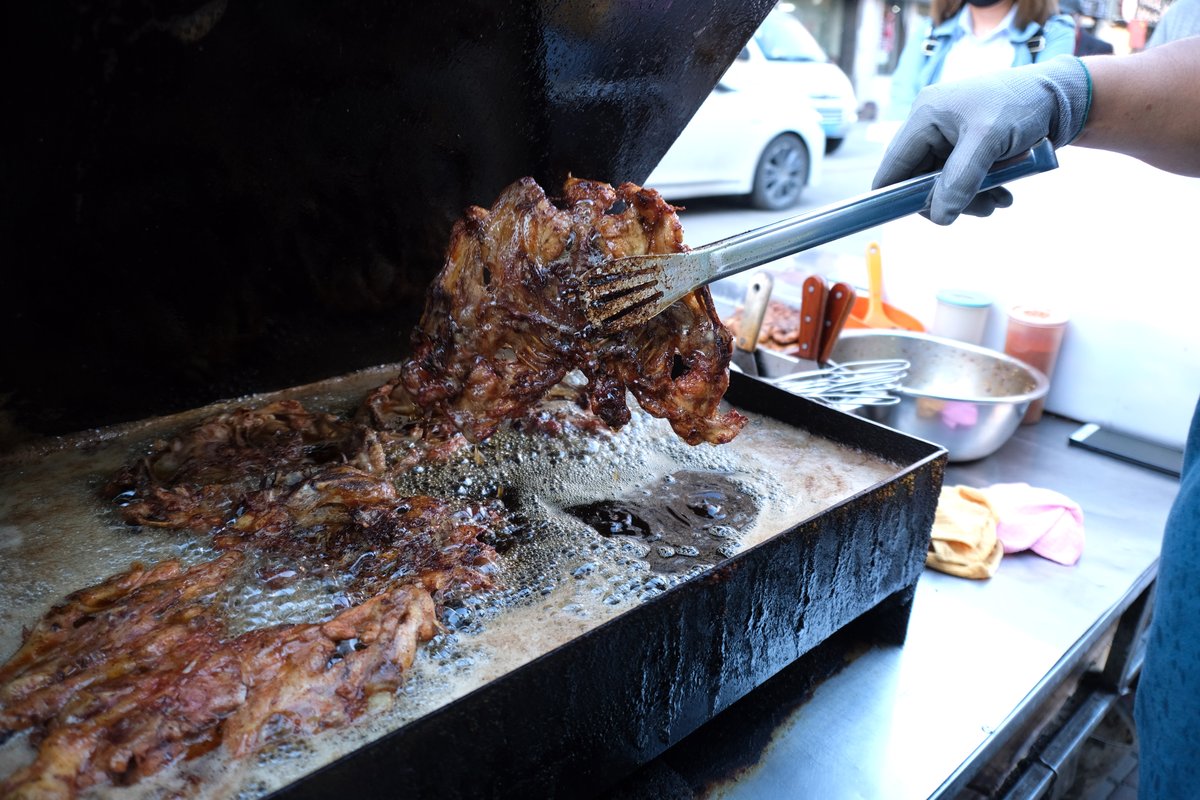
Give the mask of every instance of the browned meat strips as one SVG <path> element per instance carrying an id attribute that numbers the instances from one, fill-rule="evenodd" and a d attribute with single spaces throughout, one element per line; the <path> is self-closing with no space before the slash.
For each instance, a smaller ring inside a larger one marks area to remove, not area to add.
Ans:
<path id="1" fill-rule="evenodd" d="M 381 476 L 403 472 L 419 463 L 437 463 L 446 460 L 468 442 L 447 422 L 427 426 L 415 418 L 415 408 L 393 384 L 372 392 L 359 415 L 367 423 L 344 420 L 333 415 L 308 412 L 298 401 L 279 401 L 256 409 L 244 408 L 214 416 L 169 441 L 157 443 L 150 454 L 120 471 L 106 489 L 116 498 L 123 518 L 130 523 L 156 527 L 212 531 L 232 522 L 250 496 L 284 496 L 319 472 L 353 466 L 358 474 Z M 407 409 L 413 416 L 402 416 Z"/>
<path id="2" fill-rule="evenodd" d="M 154 771 L 209 736 L 222 717 L 232 712 L 245 697 L 240 666 L 233 654 L 221 646 L 222 627 L 209 612 L 210 595 L 243 560 L 239 554 L 227 554 L 216 560 L 185 570 L 176 561 L 165 562 L 150 570 L 138 566 L 93 588 L 74 593 L 30 631 L 21 649 L 0 671 L 0 732 L 33 728 L 39 746 L 36 760 L 0 784 L 1 796 L 70 797 L 78 790 L 98 783 L 123 782 Z"/>
<path id="3" fill-rule="evenodd" d="M 0 732 L 34 728 L 38 751 L 34 762 L 0 782 L 0 796 L 72 798 L 80 790 L 99 784 L 129 784 L 181 757 L 193 756 L 223 744 L 234 756 L 246 755 L 282 735 L 310 732 L 343 725 L 363 714 L 376 694 L 387 699 L 402 682 L 419 642 L 429 639 L 435 631 L 435 606 L 429 594 L 417 586 L 395 586 L 323 623 L 276 626 L 230 637 L 211 611 L 212 581 L 224 579 L 243 560 L 235 553 L 185 571 L 170 561 L 150 571 L 137 567 L 71 599 L 55 609 L 35 628 L 15 658 L 4 667 L 0 711 Z M 97 647 L 95 654 L 73 644 L 76 637 Z"/>
<path id="4" fill-rule="evenodd" d="M 174 761 L 222 745 L 239 757 L 280 736 L 344 725 L 362 714 L 377 694 L 383 701 L 401 682 L 419 643 L 434 635 L 436 601 L 489 586 L 494 549 L 484 540 L 506 526 L 500 507 L 449 502 L 426 496 L 401 497 L 387 476 L 371 474 L 348 464 L 326 465 L 250 492 L 244 471 L 218 462 L 243 456 L 239 448 L 218 448 L 219 454 L 204 459 L 202 481 L 228 477 L 232 484 L 213 483 L 194 495 L 186 519 L 218 516 L 202 499 L 220 497 L 218 511 L 235 515 L 231 524 L 214 530 L 214 544 L 228 551 L 217 559 L 186 569 L 174 560 L 149 568 L 139 566 L 67 598 L 30 631 L 18 652 L 0 668 L 0 734 L 31 728 L 38 751 L 35 761 L 0 784 L 0 795 L 67 797 L 90 785 L 132 782 Z M 233 638 L 219 614 L 222 587 L 241 584 L 250 569 L 270 586 L 308 576 L 340 589 L 330 597 L 333 607 L 345 609 L 327 622 L 258 629 Z M 201 467 L 182 458 L 173 476 Z"/>
<path id="5" fill-rule="evenodd" d="M 215 539 L 219 547 L 252 548 L 282 561 L 281 568 L 311 575 L 328 575 L 343 580 L 351 600 L 371 596 L 395 582 L 418 583 L 440 598 L 447 592 L 478 589 L 492 586 L 488 573 L 496 551 L 479 537 L 506 526 L 499 506 L 457 505 L 429 496 L 398 497 L 389 481 L 344 466 L 328 468 L 286 493 L 265 492 L 247 497 L 243 514 Z"/>
<path id="6" fill-rule="evenodd" d="M 760 330 L 758 340 L 758 344 L 774 349 L 791 351 L 795 349 L 799 334 L 800 314 L 798 309 L 776 300 L 770 300 Z M 741 322 L 742 310 L 739 308 L 725 319 L 725 324 L 735 336 Z"/>
<path id="7" fill-rule="evenodd" d="M 341 726 L 364 714 L 373 696 L 389 699 L 412 663 L 418 643 L 430 639 L 435 631 L 434 603 L 428 594 L 417 587 L 405 586 L 385 592 L 321 625 L 300 625 L 251 632 L 232 642 L 247 680 L 247 699 L 221 728 L 225 746 L 235 757 L 251 753 L 281 734 L 308 733 Z"/>
<path id="8" fill-rule="evenodd" d="M 362 433 L 351 424 L 330 414 L 308 412 L 297 400 L 282 400 L 254 409 L 241 408 L 214 416 L 200 424 L 184 438 L 172 442 L 167 450 L 147 466 L 153 479 L 162 482 L 201 484 L 232 483 L 251 479 L 284 465 L 293 466 L 349 461 L 364 469 L 383 469 L 378 457 L 362 440 Z"/>
<path id="9" fill-rule="evenodd" d="M 148 526 L 210 530 L 232 519 L 243 494 L 277 483 L 292 484 L 314 468 L 331 463 L 350 463 L 365 471 L 383 472 L 387 461 L 373 431 L 329 414 L 310 413 L 297 401 L 278 401 L 257 409 L 243 408 L 217 415 L 171 441 L 159 443 L 151 454 L 122 471 L 109 487 L 114 494 L 123 493 L 121 512 L 127 521 Z"/>
<path id="10" fill-rule="evenodd" d="M 208 748 L 222 718 L 234 712 L 246 698 L 241 668 L 234 654 L 220 642 L 210 621 L 194 625 L 166 625 L 138 641 L 119 662 L 130 670 L 112 675 L 100 669 L 88 688 L 74 693 L 59 713 L 42 726 L 43 734 L 35 761 L 0 785 L 0 794 L 6 797 L 73 797 L 77 791 L 98 784 L 125 784 L 156 771 L 193 748 Z"/>
<path id="11" fill-rule="evenodd" d="M 216 591 L 242 561 L 241 554 L 231 553 L 186 571 L 177 561 L 162 562 L 150 569 L 139 565 L 94 587 L 75 592 L 48 613 L 26 636 L 20 650 L 0 668 L 0 731 L 21 729 L 47 720 L 58 714 L 75 693 L 89 691 L 92 684 L 114 674 L 125 675 L 143 666 L 130 654 L 143 640 L 155 645 L 166 641 L 157 637 L 184 632 L 199 624 L 194 615 L 177 619 L 175 615 L 185 608 L 199 608 L 198 603 Z M 153 659 L 153 646 L 146 654 Z"/>
<path id="12" fill-rule="evenodd" d="M 430 290 L 423 317 L 413 336 L 414 356 L 402 367 L 403 384 L 417 404 L 432 414 L 448 417 L 472 442 L 486 439 L 506 420 L 519 417 L 571 370 L 580 369 L 588 380 L 580 400 L 614 429 L 630 419 L 625 397 L 628 388 L 649 413 L 668 419 L 675 431 L 689 443 L 730 441 L 746 422 L 736 411 L 718 414 L 719 401 L 727 387 L 732 338 L 717 318 L 708 289 L 699 290 L 638 330 L 600 339 L 591 335 L 576 293 L 580 276 L 598 263 L 628 255 L 683 251 L 682 231 L 674 209 L 655 192 L 626 183 L 616 190 L 604 183 L 572 179 L 565 184 L 563 208 L 556 207 L 531 178 L 509 185 L 489 211 L 473 206 L 454 227 L 445 265 Z"/>

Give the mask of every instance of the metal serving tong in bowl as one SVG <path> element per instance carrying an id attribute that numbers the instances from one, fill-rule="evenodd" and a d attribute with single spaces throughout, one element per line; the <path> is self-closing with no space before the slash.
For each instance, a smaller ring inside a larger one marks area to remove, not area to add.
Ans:
<path id="1" fill-rule="evenodd" d="M 714 281 L 923 210 L 938 171 L 866 193 L 858 197 L 703 246 L 684 253 L 640 255 L 617 259 L 584 273 L 581 287 L 585 312 L 590 322 L 606 332 L 615 332 L 644 323 L 693 290 Z M 987 174 L 980 191 L 1057 167 L 1057 160 L 1050 142 L 1043 140 L 1023 156 L 995 165 Z"/>

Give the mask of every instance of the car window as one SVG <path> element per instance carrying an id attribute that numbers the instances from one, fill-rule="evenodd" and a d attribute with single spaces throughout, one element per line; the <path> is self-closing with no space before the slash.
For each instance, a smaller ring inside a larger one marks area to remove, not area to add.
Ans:
<path id="1" fill-rule="evenodd" d="M 768 60 L 797 62 L 828 61 L 828 57 L 814 38 L 798 19 L 786 13 L 771 13 L 755 34 L 754 38 Z"/>

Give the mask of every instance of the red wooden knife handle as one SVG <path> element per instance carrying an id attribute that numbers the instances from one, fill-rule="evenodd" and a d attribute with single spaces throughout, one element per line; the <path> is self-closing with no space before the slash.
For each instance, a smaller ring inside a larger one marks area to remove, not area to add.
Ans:
<path id="1" fill-rule="evenodd" d="M 828 289 L 824 278 L 818 275 L 810 275 L 803 282 L 796 356 L 800 358 L 816 360 L 824 326 Z"/>
<path id="2" fill-rule="evenodd" d="M 818 349 L 817 362 L 823 364 L 828 360 L 844 326 L 851 313 L 856 296 L 856 291 L 850 284 L 843 282 L 837 282 L 829 289 L 829 297 L 826 307 L 820 345 Z"/>

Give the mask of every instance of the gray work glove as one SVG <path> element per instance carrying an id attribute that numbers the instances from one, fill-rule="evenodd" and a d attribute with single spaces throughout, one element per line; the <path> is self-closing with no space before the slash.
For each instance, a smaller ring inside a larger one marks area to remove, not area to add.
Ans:
<path id="1" fill-rule="evenodd" d="M 1071 142 L 1082 130 L 1091 102 L 1091 77 L 1078 57 L 1060 56 L 1043 63 L 1009 69 L 978 78 L 927 87 L 919 93 L 907 121 L 888 147 L 873 183 L 874 189 L 941 168 L 943 173 L 936 180 L 924 215 L 940 225 L 952 223 L 961 212 L 986 217 L 997 207 L 1011 206 L 1013 196 L 1002 186 L 978 193 L 986 172 L 997 162 L 1023 154 L 1041 139 L 1047 137 L 1056 148 Z"/>

